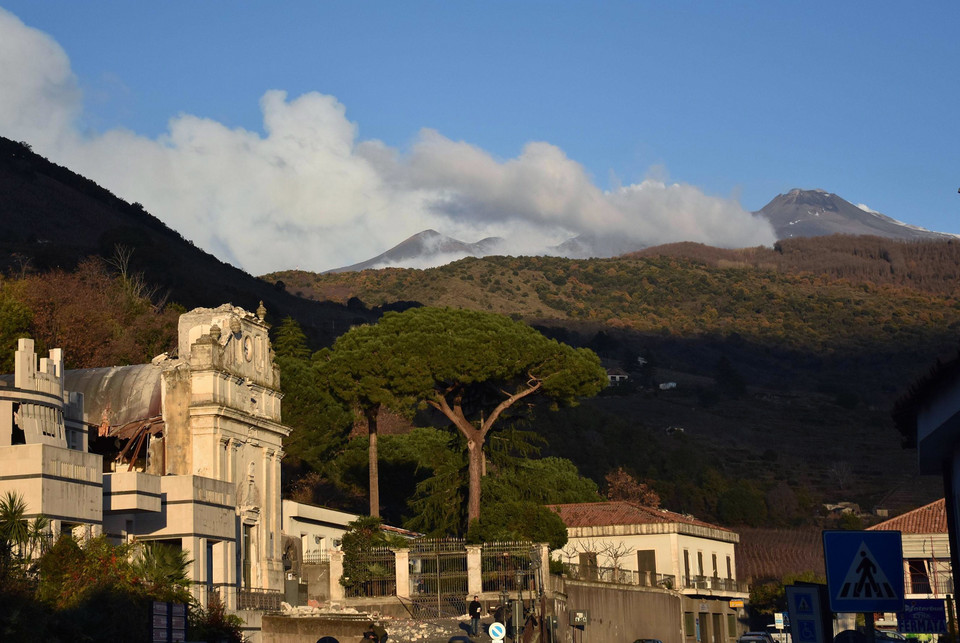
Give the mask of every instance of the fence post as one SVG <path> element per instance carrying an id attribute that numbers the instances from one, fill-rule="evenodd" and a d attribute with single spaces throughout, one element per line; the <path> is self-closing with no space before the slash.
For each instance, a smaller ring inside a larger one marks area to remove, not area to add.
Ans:
<path id="1" fill-rule="evenodd" d="M 410 598 L 409 561 L 409 549 L 404 548 L 402 549 L 396 549 L 392 550 L 395 556 L 395 573 L 396 593 L 397 597 Z"/>
<path id="2" fill-rule="evenodd" d="M 345 596 L 345 588 L 340 582 L 343 571 L 344 554 L 342 550 L 335 550 L 330 553 L 329 580 L 329 596 L 331 601 L 342 601 Z"/>
<path id="3" fill-rule="evenodd" d="M 472 596 L 481 594 L 483 589 L 482 578 L 482 545 L 466 545 L 467 561 L 467 595 Z"/>
<path id="4" fill-rule="evenodd" d="M 541 596 L 547 591 L 546 582 L 550 575 L 550 549 L 548 544 L 544 543 L 535 543 L 531 549 L 531 558 L 535 572 L 534 581 L 536 587 Z"/>

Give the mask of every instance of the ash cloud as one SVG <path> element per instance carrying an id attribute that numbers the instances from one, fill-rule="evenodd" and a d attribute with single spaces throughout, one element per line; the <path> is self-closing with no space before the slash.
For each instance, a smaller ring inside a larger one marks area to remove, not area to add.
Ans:
<path id="1" fill-rule="evenodd" d="M 29 142 L 39 153 L 90 178 L 129 201 L 135 201 L 202 248 L 256 275 L 292 267 L 318 271 L 363 261 L 428 228 L 468 242 L 487 237 L 502 237 L 498 252 L 514 254 L 557 254 L 556 246 L 580 236 L 637 246 L 685 240 L 730 247 L 773 244 L 773 227 L 743 210 L 735 200 L 707 196 L 695 186 L 651 180 L 603 192 L 583 167 L 550 142 L 529 142 L 518 157 L 501 161 L 475 145 L 449 139 L 430 129 L 422 130 L 409 150 L 398 150 L 376 140 L 359 141 L 357 129 L 336 97 L 314 92 L 291 98 L 278 89 L 265 92 L 260 101 L 265 134 L 234 128 L 194 114 L 172 116 L 164 135 L 152 139 L 121 128 L 90 134 L 82 132 L 83 98 L 66 52 L 49 35 L 25 25 L 12 14 L 0 10 L 0 134 Z"/>

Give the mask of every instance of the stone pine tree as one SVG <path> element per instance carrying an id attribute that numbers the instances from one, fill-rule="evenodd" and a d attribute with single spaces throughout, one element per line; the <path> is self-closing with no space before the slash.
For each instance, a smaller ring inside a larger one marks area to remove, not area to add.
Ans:
<path id="1" fill-rule="evenodd" d="M 492 313 L 444 308 L 418 308 L 399 313 L 387 313 L 376 325 L 352 329 L 338 340 L 331 354 L 343 353 L 339 368 L 352 377 L 355 398 L 371 405 L 382 404 L 396 409 L 409 408 L 416 404 L 426 405 L 442 413 L 466 439 L 469 465 L 468 522 L 479 518 L 484 443 L 499 420 L 533 395 L 548 399 L 554 404 L 575 404 L 579 398 L 598 393 L 607 381 L 597 355 L 586 349 L 577 349 L 547 338 L 526 324 Z M 345 387 L 349 386 L 334 369 L 330 379 Z"/>
<path id="2" fill-rule="evenodd" d="M 397 400 L 390 386 L 390 378 L 402 371 L 397 356 L 389 351 L 383 339 L 379 335 L 376 326 L 360 326 L 352 329 L 337 339 L 332 348 L 317 353 L 315 361 L 332 394 L 353 408 L 356 424 L 366 423 L 369 439 L 368 457 L 369 461 L 369 515 L 380 517 L 378 437 L 378 417 L 382 407 L 409 408 L 415 403 L 411 399 L 402 403 Z"/>

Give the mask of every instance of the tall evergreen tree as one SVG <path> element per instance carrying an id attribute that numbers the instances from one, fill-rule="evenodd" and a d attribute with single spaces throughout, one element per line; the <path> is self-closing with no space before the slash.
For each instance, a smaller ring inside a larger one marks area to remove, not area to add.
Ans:
<path id="1" fill-rule="evenodd" d="M 536 395 L 547 398 L 554 404 L 575 404 L 580 397 L 594 395 L 606 384 L 606 376 L 595 354 L 586 349 L 576 349 L 547 338 L 529 326 L 498 314 L 445 308 L 418 308 L 399 313 L 386 313 L 376 325 L 354 328 L 337 340 L 328 360 L 330 382 L 353 395 L 352 399 L 368 409 L 378 405 L 410 410 L 420 403 L 441 412 L 466 439 L 469 465 L 468 520 L 479 519 L 484 443 L 499 419 L 516 411 L 521 401 Z"/>
<path id="2" fill-rule="evenodd" d="M 349 410 L 338 400 L 333 397 L 323 382 L 316 364 L 312 359 L 306 336 L 296 321 L 288 317 L 276 327 L 272 343 L 281 373 L 281 389 L 284 395 L 283 408 L 283 422 L 294 429 L 284 445 L 290 455 L 301 460 L 314 469 L 320 469 L 344 448 L 351 425 Z"/>

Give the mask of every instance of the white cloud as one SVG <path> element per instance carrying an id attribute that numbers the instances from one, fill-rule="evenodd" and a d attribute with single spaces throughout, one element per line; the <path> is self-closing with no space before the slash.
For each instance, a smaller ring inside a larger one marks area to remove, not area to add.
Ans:
<path id="1" fill-rule="evenodd" d="M 71 131 L 72 124 L 80 112 L 81 96 L 66 53 L 50 36 L 26 26 L 14 15 L 0 8 L 0 112 L 0 130 L 9 138 L 20 140 L 26 139 L 33 145 L 47 148 L 55 145 L 60 135 Z"/>
<path id="2" fill-rule="evenodd" d="M 136 201 L 201 247 L 254 274 L 294 267 L 317 271 L 355 263 L 376 255 L 428 227 L 469 242 L 488 236 L 501 236 L 512 253 L 537 253 L 579 234 L 644 245 L 689 239 L 727 247 L 773 243 L 773 228 L 744 211 L 734 200 L 707 196 L 694 186 L 646 181 L 604 192 L 594 184 L 585 169 L 556 146 L 543 142 L 529 142 L 518 157 L 504 161 L 471 144 L 453 141 L 432 130 L 422 130 L 409 151 L 396 150 L 378 141 L 357 141 L 357 126 L 347 119 L 345 107 L 331 96 L 311 92 L 289 100 L 284 91 L 268 90 L 260 100 L 265 136 L 189 114 L 172 117 L 165 134 L 154 140 L 120 128 L 85 136 L 76 128 L 83 101 L 66 55 L 54 40 L 0 10 L 0 134 L 31 143 L 36 151 L 94 180 L 127 200 Z"/>

